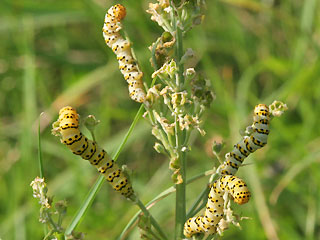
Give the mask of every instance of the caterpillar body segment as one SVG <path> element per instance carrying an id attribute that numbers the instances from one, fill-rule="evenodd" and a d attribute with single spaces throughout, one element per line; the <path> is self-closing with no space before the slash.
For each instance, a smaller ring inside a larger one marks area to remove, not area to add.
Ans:
<path id="1" fill-rule="evenodd" d="M 199 233 L 203 233 L 204 231 L 204 230 L 201 226 L 200 228 L 200 224 L 203 218 L 203 216 L 199 216 L 197 217 L 193 217 L 188 219 L 185 224 L 184 229 L 184 235 L 188 238 L 192 237 L 192 235 Z"/>
<path id="2" fill-rule="evenodd" d="M 138 102 L 144 102 L 145 98 L 145 93 L 143 89 L 139 88 L 130 88 L 129 86 L 129 92 L 131 89 L 131 92 L 129 94 L 130 97 L 134 100 Z"/>
<path id="3" fill-rule="evenodd" d="M 123 172 L 115 162 L 110 157 L 103 148 L 102 148 L 95 142 L 89 139 L 80 132 L 79 127 L 79 116 L 76 111 L 76 110 L 71 107 L 65 107 L 60 110 L 59 114 L 58 123 L 58 127 L 54 130 L 60 132 L 61 142 L 64 144 L 75 154 L 80 156 L 84 159 L 89 161 L 92 165 L 96 167 L 101 174 L 104 175 L 107 180 L 115 190 L 121 193 L 125 197 L 129 198 L 134 192 L 128 179 Z"/>
<path id="4" fill-rule="evenodd" d="M 220 221 L 223 217 L 224 213 L 223 209 L 224 207 L 224 193 L 227 193 L 231 195 L 235 203 L 240 204 L 244 204 L 248 202 L 250 198 L 250 193 L 245 182 L 241 179 L 235 176 L 231 175 L 223 175 L 217 180 L 212 184 L 208 198 L 204 215 L 196 217 L 189 218 L 186 222 L 184 226 L 184 235 L 189 238 L 193 235 L 199 233 L 206 233 L 211 234 L 215 233 L 217 228 Z"/>
<path id="5" fill-rule="evenodd" d="M 218 189 L 219 189 L 223 192 L 228 192 L 233 198 L 234 202 L 240 205 L 244 204 L 248 202 L 250 198 L 250 193 L 245 182 L 241 179 L 235 176 L 231 175 L 224 175 L 223 174 L 217 183 L 218 184 Z"/>
<path id="6" fill-rule="evenodd" d="M 103 36 L 108 47 L 116 54 L 119 65 L 119 69 L 122 74 L 129 85 L 128 89 L 130 98 L 140 103 L 144 102 L 146 95 L 143 84 L 142 79 L 143 73 L 139 69 L 137 62 L 133 56 L 130 42 L 126 39 L 123 38 L 119 31 L 122 29 L 121 21 L 126 15 L 126 11 L 125 7 L 120 4 L 118 4 L 111 7 L 107 12 L 105 16 L 104 24 L 103 29 Z"/>
<path id="7" fill-rule="evenodd" d="M 110 33 L 107 31 L 103 30 L 103 35 L 105 40 L 105 44 L 106 43 L 108 47 L 112 48 L 112 44 L 114 43 L 121 37 L 119 33 L 118 34 L 114 34 Z"/>
<path id="8" fill-rule="evenodd" d="M 223 176 L 225 174 L 230 175 L 234 175 L 246 157 L 248 157 L 250 153 L 252 153 L 266 145 L 269 132 L 270 113 L 267 105 L 263 104 L 259 104 L 255 106 L 253 119 L 253 123 L 251 127 L 251 132 L 249 136 L 244 136 L 238 143 L 234 145 L 234 147 L 232 151 L 226 154 L 225 158 L 226 158 L 225 162 L 220 166 L 220 172 Z"/>

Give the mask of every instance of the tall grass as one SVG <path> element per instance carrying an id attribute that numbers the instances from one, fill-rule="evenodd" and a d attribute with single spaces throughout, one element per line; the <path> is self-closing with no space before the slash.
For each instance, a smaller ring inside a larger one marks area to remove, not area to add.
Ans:
<path id="1" fill-rule="evenodd" d="M 315 0 L 297 1 L 243 1 L 221 0 L 207 1 L 208 9 L 204 23 L 184 37 L 184 47 L 192 47 L 198 54 L 198 70 L 204 72 L 210 80 L 217 96 L 203 124 L 207 134 L 204 138 L 195 140 L 187 162 L 188 175 L 193 176 L 210 169 L 217 161 L 207 148 L 213 137 L 223 137 L 226 142 L 226 153 L 239 138 L 239 131 L 251 121 L 251 110 L 256 103 L 261 102 L 268 104 L 274 99 L 285 101 L 290 109 L 281 119 L 273 119 L 268 146 L 246 160 L 250 165 L 240 169 L 239 173 L 247 179 L 249 187 L 253 192 L 253 201 L 237 211 L 251 219 L 242 222 L 242 230 L 233 227 L 225 232 L 224 239 L 311 239 L 320 239 L 319 206 L 320 189 L 319 154 L 320 84 L 319 3 Z M 93 114 L 100 120 L 96 137 L 102 142 L 108 152 L 115 152 L 140 106 L 128 98 L 126 83 L 118 71 L 113 53 L 105 47 L 101 33 L 102 21 L 106 8 L 115 2 L 92 1 L 38 2 L 29 0 L 9 1 L 0 2 L 0 197 L 0 239 L 42 239 L 43 231 L 38 222 L 38 207 L 32 196 L 29 184 L 38 172 L 37 151 L 38 146 L 37 139 L 38 117 L 41 111 L 45 112 L 41 121 L 41 134 L 44 172 L 50 192 L 57 199 L 65 199 L 69 202 L 67 225 L 97 178 L 97 173 L 88 164 L 69 153 L 50 133 L 50 124 L 61 106 L 69 104 L 78 108 L 82 116 Z M 154 197 L 171 186 L 166 159 L 153 151 L 154 138 L 150 134 L 149 126 L 141 119 L 131 135 L 119 159 L 120 163 L 125 163 L 134 169 L 134 186 L 143 202 L 151 201 Z M 86 233 L 87 239 L 116 239 L 138 210 L 103 184 L 85 218 L 76 229 Z M 147 7 L 147 1 L 125 1 L 129 13 L 124 23 L 146 76 L 151 76 L 149 65 L 150 51 L 145 47 L 154 42 L 160 30 L 144 11 Z M 174 213 L 174 199 L 169 197 L 157 203 L 150 211 L 168 233 L 173 231 Z M 187 210 L 200 193 L 199 184 L 205 184 L 208 179 L 201 179 L 196 184 L 192 183 L 187 186 Z M 137 233 L 135 229 L 127 239 L 137 239 Z"/>

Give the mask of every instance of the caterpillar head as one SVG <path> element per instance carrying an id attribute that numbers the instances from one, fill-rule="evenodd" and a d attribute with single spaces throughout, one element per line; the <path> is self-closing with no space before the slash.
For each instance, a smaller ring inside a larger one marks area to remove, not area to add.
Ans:
<path id="1" fill-rule="evenodd" d="M 113 6 L 112 9 L 112 13 L 115 18 L 119 21 L 123 19 L 126 15 L 126 9 L 123 5 L 119 4 L 117 4 Z"/>
<path id="2" fill-rule="evenodd" d="M 267 105 L 263 104 L 259 104 L 255 106 L 254 113 L 256 115 L 261 115 L 261 113 L 269 114 L 269 109 Z"/>
<path id="3" fill-rule="evenodd" d="M 79 120 L 79 116 L 76 111 L 75 109 L 70 106 L 65 106 L 67 107 L 63 107 L 59 112 L 59 118 L 58 120 L 60 121 L 66 118 L 73 118 L 77 120 L 77 121 Z"/>

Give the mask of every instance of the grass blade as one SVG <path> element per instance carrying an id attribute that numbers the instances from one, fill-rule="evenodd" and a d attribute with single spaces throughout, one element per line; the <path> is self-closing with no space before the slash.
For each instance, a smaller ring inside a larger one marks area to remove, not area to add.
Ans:
<path id="1" fill-rule="evenodd" d="M 39 174 L 40 178 L 43 178 L 44 175 L 43 170 L 42 153 L 41 142 L 41 132 L 40 128 L 41 129 L 40 125 L 41 115 L 44 113 L 41 113 L 39 117 L 38 128 L 38 158 L 39 170 Z"/>
<path id="2" fill-rule="evenodd" d="M 83 217 L 87 210 L 89 208 L 93 201 L 95 197 L 102 185 L 104 179 L 103 175 L 100 175 L 88 193 L 81 206 L 76 213 L 68 227 L 66 228 L 65 235 L 70 235 L 72 232 L 80 222 L 82 217 Z"/>

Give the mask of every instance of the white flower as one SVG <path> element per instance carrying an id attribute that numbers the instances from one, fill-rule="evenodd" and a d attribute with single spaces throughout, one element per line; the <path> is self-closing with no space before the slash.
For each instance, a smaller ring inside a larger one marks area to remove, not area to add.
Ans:
<path id="1" fill-rule="evenodd" d="M 164 11 L 168 13 L 172 12 L 172 7 L 170 6 L 166 7 L 168 8 L 164 8 Z"/>
<path id="2" fill-rule="evenodd" d="M 196 73 L 194 68 L 190 68 L 186 69 L 186 76 L 192 78 L 194 76 L 195 76 Z"/>
<path id="3" fill-rule="evenodd" d="M 275 100 L 270 106 L 269 104 L 269 109 L 270 111 L 273 116 L 277 117 L 281 116 L 284 112 L 288 110 L 288 108 L 286 104 L 280 101 Z"/>
<path id="4" fill-rule="evenodd" d="M 46 190 L 47 192 L 46 186 L 46 182 L 45 184 L 44 178 L 41 178 L 37 177 L 31 182 L 30 186 L 32 187 L 33 191 L 33 197 L 39 199 L 39 204 L 44 207 L 47 208 L 51 208 L 49 201 L 46 195 Z"/>

